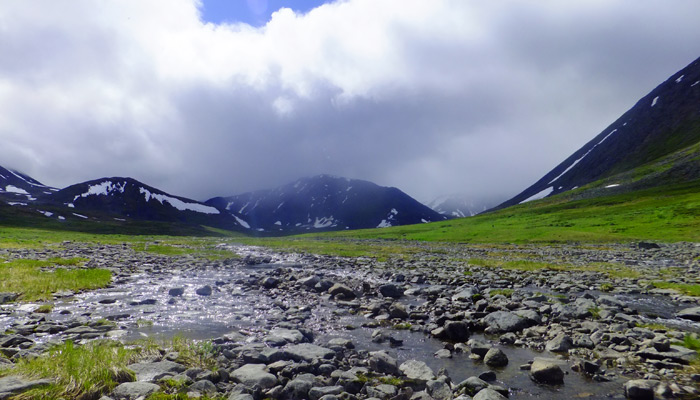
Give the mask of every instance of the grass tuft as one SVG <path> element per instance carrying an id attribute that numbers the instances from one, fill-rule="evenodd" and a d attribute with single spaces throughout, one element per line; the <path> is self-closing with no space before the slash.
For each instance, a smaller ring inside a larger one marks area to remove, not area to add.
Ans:
<path id="1" fill-rule="evenodd" d="M 700 284 L 683 284 L 671 282 L 663 281 L 657 281 L 652 283 L 656 288 L 663 289 L 670 289 L 675 290 L 683 294 L 690 296 L 700 296 Z"/>

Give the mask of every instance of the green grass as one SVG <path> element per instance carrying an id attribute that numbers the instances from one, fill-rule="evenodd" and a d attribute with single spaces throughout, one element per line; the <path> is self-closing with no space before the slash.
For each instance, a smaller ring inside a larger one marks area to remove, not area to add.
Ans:
<path id="1" fill-rule="evenodd" d="M 700 296 L 700 284 L 683 284 L 671 282 L 661 281 L 656 281 L 651 283 L 657 288 L 662 289 L 670 289 L 675 290 L 683 294 L 691 296 Z"/>
<path id="2" fill-rule="evenodd" d="M 213 261 L 240 257 L 235 253 L 229 251 L 215 248 L 212 244 L 202 239 L 194 240 L 189 240 L 181 238 L 160 239 L 169 243 L 168 244 L 138 243 L 132 246 L 136 252 L 145 252 L 167 256 L 182 256 L 189 255 L 203 257 Z"/>
<path id="3" fill-rule="evenodd" d="M 637 327 L 649 329 L 653 331 L 659 330 L 660 331 L 667 331 L 665 332 L 675 330 L 663 324 L 657 323 L 637 323 L 636 325 Z"/>
<path id="4" fill-rule="evenodd" d="M 138 358 L 139 351 L 126 348 L 118 342 L 108 341 L 94 341 L 82 346 L 77 346 L 69 341 L 52 348 L 46 353 L 39 357 L 31 359 L 23 358 L 18 361 L 14 368 L 0 371 L 0 375 L 19 374 L 25 377 L 34 379 L 43 378 L 50 378 L 55 380 L 54 384 L 24 393 L 16 398 L 37 399 L 75 398 L 87 393 L 94 394 L 96 399 L 101 394 L 109 392 L 119 383 L 115 381 L 115 371 L 121 371 L 127 374 L 126 366 Z"/>
<path id="5" fill-rule="evenodd" d="M 608 242 L 625 242 L 641 240 L 654 240 L 668 242 L 687 241 L 700 242 L 700 189 L 700 179 L 686 183 L 591 199 L 571 200 L 576 197 L 577 190 L 549 198 L 482 215 L 435 223 L 366 230 L 337 232 L 325 234 L 324 238 L 395 239 L 470 243 L 542 243 L 575 242 L 595 243 Z M 307 235 L 306 237 L 321 237 L 318 235 Z"/>
<path id="6" fill-rule="evenodd" d="M 489 296 L 492 297 L 499 295 L 502 295 L 507 297 L 511 297 L 515 290 L 511 289 L 494 289 L 489 291 Z"/>
<path id="7" fill-rule="evenodd" d="M 111 282 L 111 272 L 104 269 L 78 269 L 52 268 L 56 266 L 74 266 L 84 260 L 83 259 L 60 259 L 42 260 L 18 259 L 0 263 L 0 291 L 18 293 L 22 301 L 50 300 L 55 292 L 65 290 L 79 291 L 104 287 Z"/>

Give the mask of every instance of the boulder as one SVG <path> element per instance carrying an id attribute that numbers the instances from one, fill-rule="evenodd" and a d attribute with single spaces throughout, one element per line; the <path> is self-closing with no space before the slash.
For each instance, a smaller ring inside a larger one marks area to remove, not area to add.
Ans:
<path id="1" fill-rule="evenodd" d="M 17 376 L 8 376 L 0 378 L 0 399 L 4 399 L 33 389 L 52 384 L 53 382 L 47 379 L 37 380 L 26 380 Z"/>
<path id="2" fill-rule="evenodd" d="M 564 373 L 560 366 L 558 360 L 541 358 L 536 358 L 530 367 L 530 375 L 533 380 L 538 383 L 554 385 L 563 384 L 564 377 Z"/>
<path id="3" fill-rule="evenodd" d="M 625 395 L 628 399 L 635 400 L 654 400 L 654 391 L 656 387 L 660 382 L 656 380 L 631 380 L 626 383 L 624 387 Z"/>
<path id="4" fill-rule="evenodd" d="M 169 377 L 185 371 L 187 368 L 180 364 L 169 361 L 162 361 L 158 362 L 149 362 L 137 363 L 129 365 L 126 367 L 135 373 L 137 381 L 154 382 L 159 380 L 165 377 Z"/>
<path id="5" fill-rule="evenodd" d="M 328 293 L 335 297 L 335 296 L 339 296 L 343 297 L 347 299 L 354 299 L 356 296 L 353 290 L 347 286 L 339 283 L 335 283 L 329 290 L 328 288 Z"/>
<path id="6" fill-rule="evenodd" d="M 469 328 L 467 323 L 462 321 L 448 321 L 444 326 L 444 336 L 451 340 L 456 341 L 464 341 L 468 340 L 470 335 Z"/>
<path id="7" fill-rule="evenodd" d="M 168 291 L 168 295 L 172 297 L 176 297 L 181 296 L 184 294 L 185 288 L 183 287 L 175 287 L 177 288 L 172 288 Z"/>
<path id="8" fill-rule="evenodd" d="M 694 321 L 700 321 L 700 306 L 696 307 L 695 307 L 684 309 L 677 313 L 678 318 L 688 319 Z"/>
<path id="9" fill-rule="evenodd" d="M 571 338 L 567 335 L 563 333 L 561 333 L 551 340 L 547 342 L 546 346 L 546 350 L 552 352 L 566 352 L 573 347 L 573 342 Z"/>
<path id="10" fill-rule="evenodd" d="M 397 299 L 402 297 L 404 290 L 397 285 L 393 284 L 386 284 L 379 287 L 379 292 L 383 297 L 387 297 Z"/>
<path id="11" fill-rule="evenodd" d="M 148 382 L 127 382 L 119 385 L 114 389 L 111 395 L 115 400 L 135 400 L 141 398 L 145 398 L 152 394 L 157 392 L 160 390 L 160 386 L 156 384 Z"/>
<path id="12" fill-rule="evenodd" d="M 277 378 L 266 370 L 266 366 L 263 364 L 246 364 L 232 372 L 230 377 L 234 382 L 239 383 L 250 388 L 257 386 L 263 389 L 270 389 L 278 384 Z"/>
<path id="13" fill-rule="evenodd" d="M 481 321 L 486 325 L 487 329 L 495 333 L 514 332 L 519 331 L 527 327 L 528 324 L 526 319 L 521 317 L 514 313 L 509 311 L 495 311 L 483 317 Z"/>
<path id="14" fill-rule="evenodd" d="M 206 285 L 197 289 L 196 290 L 196 294 L 202 296 L 210 296 L 212 293 L 212 288 L 210 285 Z"/>
<path id="15" fill-rule="evenodd" d="M 307 343 L 295 345 L 286 349 L 286 352 L 292 360 L 296 361 L 313 362 L 314 360 L 325 359 L 330 359 L 334 358 L 336 353 L 333 350 L 319 346 Z"/>
<path id="16" fill-rule="evenodd" d="M 369 362 L 370 368 L 375 371 L 382 374 L 399 375 L 400 373 L 399 366 L 397 360 L 384 351 L 376 351 L 370 353 Z"/>
<path id="17" fill-rule="evenodd" d="M 414 380 L 421 382 L 426 382 L 435 379 L 435 375 L 432 369 L 425 363 L 421 361 L 413 360 L 408 360 L 400 365 L 399 369 L 403 375 L 409 379 Z"/>
<path id="18" fill-rule="evenodd" d="M 508 363 L 508 359 L 505 353 L 501 349 L 495 348 L 491 348 L 484 357 L 484 363 L 489 366 L 494 367 L 505 367 Z"/>
<path id="19" fill-rule="evenodd" d="M 481 390 L 473 397 L 473 400 L 506 400 L 507 398 L 498 392 L 490 388 L 485 388 Z"/>

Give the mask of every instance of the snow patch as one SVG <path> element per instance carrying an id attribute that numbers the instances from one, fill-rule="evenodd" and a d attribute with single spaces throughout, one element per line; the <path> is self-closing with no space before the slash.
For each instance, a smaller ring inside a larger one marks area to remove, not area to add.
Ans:
<path id="1" fill-rule="evenodd" d="M 605 186 L 605 188 L 612 188 L 620 186 L 620 184 L 613 184 Z"/>
<path id="2" fill-rule="evenodd" d="M 556 177 L 549 182 L 548 185 L 550 185 L 556 181 L 568 172 L 595 149 L 595 148 L 601 144 L 607 139 L 614 133 L 618 130 L 616 128 L 609 133 L 599 142 L 586 152 L 583 156 L 572 163 L 569 167 Z"/>
<path id="3" fill-rule="evenodd" d="M 276 225 L 281 226 L 282 224 L 282 222 L 281 221 L 277 221 L 273 224 Z"/>
<path id="4" fill-rule="evenodd" d="M 683 80 L 684 76 L 685 75 L 682 75 L 674 81 L 677 83 L 679 83 Z"/>
<path id="5" fill-rule="evenodd" d="M 332 226 L 335 221 L 334 220 L 333 216 L 329 216 L 331 217 L 324 217 L 320 218 L 316 217 L 314 222 L 313 227 L 317 229 L 324 228 Z"/>
<path id="6" fill-rule="evenodd" d="M 428 223 L 430 222 L 424 219 L 421 219 L 421 222 L 424 223 Z"/>
<path id="7" fill-rule="evenodd" d="M 518 204 L 521 204 L 532 201 L 542 199 L 546 197 L 551 194 L 554 190 L 554 187 L 549 187 L 533 195 L 522 201 Z"/>
<path id="8" fill-rule="evenodd" d="M 10 193 L 14 193 L 26 195 L 29 195 L 29 193 L 25 190 L 12 185 L 7 185 L 5 189 L 6 192 Z"/>
<path id="9" fill-rule="evenodd" d="M 657 103 L 659 99 L 659 96 L 657 96 L 652 100 L 651 107 L 654 107 Z"/>
<path id="10" fill-rule="evenodd" d="M 58 219 L 60 220 L 64 220 L 67 219 L 63 216 L 58 216 Z"/>
<path id="11" fill-rule="evenodd" d="M 72 215 L 73 215 L 80 218 L 84 219 L 88 219 L 88 217 L 87 216 L 75 213 L 72 213 Z"/>
<path id="12" fill-rule="evenodd" d="M 220 212 L 216 208 L 196 203 L 188 203 L 176 198 L 165 195 L 152 193 L 148 190 L 142 187 L 139 188 L 140 193 L 144 194 L 146 201 L 150 201 L 151 198 L 160 202 L 161 204 L 168 203 L 173 207 L 181 211 L 192 211 L 207 214 L 219 214 Z"/>
<path id="13" fill-rule="evenodd" d="M 245 221 L 238 217 L 234 215 L 233 216 L 239 224 L 243 227 L 247 229 L 250 229 L 250 225 Z"/>
<path id="14" fill-rule="evenodd" d="M 7 202 L 8 205 L 13 206 L 27 206 L 27 203 L 19 202 Z"/>
<path id="15" fill-rule="evenodd" d="M 124 222 L 126 221 L 126 219 L 118 218 L 112 218 L 117 221 Z"/>
<path id="16" fill-rule="evenodd" d="M 75 208 L 74 204 L 72 203 L 66 203 L 66 206 L 69 208 Z"/>
<path id="17" fill-rule="evenodd" d="M 377 228 L 383 228 L 390 227 L 392 226 L 391 222 L 390 222 L 386 220 L 382 220 L 377 226 Z"/>
<path id="18" fill-rule="evenodd" d="M 122 193 L 124 193 L 126 183 L 124 182 L 113 183 L 112 181 L 104 181 L 98 184 L 89 186 L 87 191 L 79 195 L 75 196 L 73 202 L 80 198 L 84 198 L 93 195 L 108 195 L 116 191 Z"/>
<path id="19" fill-rule="evenodd" d="M 699 84 L 700 84 L 700 81 L 697 81 L 690 86 L 693 87 Z"/>
<path id="20" fill-rule="evenodd" d="M 46 217 L 50 217 L 54 214 L 51 212 L 39 210 L 36 210 L 40 213 L 46 216 Z"/>

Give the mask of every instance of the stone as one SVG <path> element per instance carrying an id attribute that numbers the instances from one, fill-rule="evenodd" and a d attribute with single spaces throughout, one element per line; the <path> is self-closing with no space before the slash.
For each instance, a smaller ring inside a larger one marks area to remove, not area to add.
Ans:
<path id="1" fill-rule="evenodd" d="M 498 392 L 490 388 L 485 388 L 481 390 L 473 397 L 473 400 L 506 400 L 507 398 Z"/>
<path id="2" fill-rule="evenodd" d="M 321 387 L 314 387 L 309 390 L 308 395 L 311 400 L 318 400 L 324 396 L 333 395 L 340 395 L 344 390 L 342 386 L 323 386 Z"/>
<path id="3" fill-rule="evenodd" d="M 495 348 L 491 348 L 484 357 L 484 363 L 489 366 L 494 367 L 505 367 L 508 363 L 508 359 L 505 353 L 501 349 Z"/>
<path id="4" fill-rule="evenodd" d="M 677 315 L 679 318 L 688 319 L 694 321 L 700 321 L 700 306 L 696 307 L 695 307 L 684 309 L 678 312 Z"/>
<path id="5" fill-rule="evenodd" d="M 551 352 L 566 352 L 573 347 L 573 342 L 571 338 L 567 335 L 563 333 L 561 333 L 551 340 L 547 342 L 545 349 Z"/>
<path id="6" fill-rule="evenodd" d="M 267 289 L 271 289 L 275 288 L 279 285 L 280 281 L 280 280 L 274 277 L 265 277 L 260 281 L 260 285 Z"/>
<path id="7" fill-rule="evenodd" d="M 413 360 L 408 360 L 400 365 L 399 369 L 403 375 L 410 379 L 415 380 L 421 382 L 426 382 L 435 379 L 435 375 L 432 369 L 425 363 L 421 361 Z"/>
<path id="8" fill-rule="evenodd" d="M 329 290 L 328 288 L 328 293 L 332 296 L 341 296 L 347 299 L 354 299 L 356 296 L 353 290 L 347 286 L 339 283 L 335 283 Z"/>
<path id="9" fill-rule="evenodd" d="M 286 352 L 292 360 L 297 361 L 312 362 L 319 359 L 330 359 L 334 358 L 336 353 L 333 350 L 319 346 L 307 343 L 295 345 L 286 349 Z"/>
<path id="10" fill-rule="evenodd" d="M 497 378 L 496 373 L 492 371 L 485 371 L 478 376 L 478 378 L 484 381 L 489 382 L 495 381 Z"/>
<path id="11" fill-rule="evenodd" d="M 487 382 L 475 376 L 471 376 L 458 384 L 457 386 L 457 390 L 466 389 L 466 393 L 476 393 L 489 386 Z"/>
<path id="12" fill-rule="evenodd" d="M 464 341 L 468 340 L 470 335 L 469 328 L 467 323 L 462 321 L 450 321 L 444 324 L 444 335 L 449 339 L 455 341 Z"/>
<path id="13" fill-rule="evenodd" d="M 638 356 L 644 359 L 661 360 L 669 360 L 676 363 L 687 365 L 697 358 L 697 352 L 694 350 L 671 344 L 668 351 L 659 351 L 653 347 L 643 349 L 635 353 Z"/>
<path id="14" fill-rule="evenodd" d="M 445 359 L 452 358 L 452 354 L 450 350 L 448 349 L 441 349 L 437 351 L 434 354 L 435 357 L 441 359 Z"/>
<path id="15" fill-rule="evenodd" d="M 481 340 L 475 339 L 470 339 L 467 343 L 470 349 L 471 353 L 483 358 L 491 348 L 491 345 Z"/>
<path id="16" fill-rule="evenodd" d="M 510 311 L 496 311 L 487 315 L 481 320 L 489 330 L 495 333 L 515 332 L 526 328 L 528 324 L 525 319 Z"/>
<path id="17" fill-rule="evenodd" d="M 277 343 L 281 346 L 287 343 L 297 344 L 305 340 L 303 333 L 296 329 L 275 328 L 270 331 L 270 334 L 263 339 L 263 342 L 270 343 Z"/>
<path id="18" fill-rule="evenodd" d="M 255 399 L 251 394 L 243 393 L 232 393 L 228 398 L 227 400 L 255 400 Z"/>
<path id="19" fill-rule="evenodd" d="M 397 360 L 384 351 L 376 351 L 370 353 L 369 361 L 369 365 L 371 369 L 377 372 L 382 374 L 399 375 L 400 372 Z"/>
<path id="20" fill-rule="evenodd" d="M 367 395 L 371 397 L 369 398 L 388 399 L 393 398 L 397 393 L 398 390 L 395 386 L 387 384 L 380 384 L 376 386 L 366 386 Z"/>
<path id="21" fill-rule="evenodd" d="M 197 392 L 204 395 L 212 395 L 217 393 L 218 391 L 214 383 L 209 380 L 199 380 L 189 386 L 188 391 L 192 391 Z"/>
<path id="22" fill-rule="evenodd" d="M 530 367 L 530 375 L 533 380 L 538 383 L 554 385 L 563 384 L 564 377 L 564 373 L 560 366 L 558 360 L 541 358 L 536 358 Z"/>
<path id="23" fill-rule="evenodd" d="M 409 317 L 409 313 L 407 312 L 406 308 L 403 304 L 396 302 L 394 303 L 393 303 L 389 309 L 389 314 L 390 318 L 403 319 L 405 319 Z"/>
<path id="24" fill-rule="evenodd" d="M 210 296 L 212 293 L 212 287 L 209 285 L 205 285 L 205 286 L 198 288 L 195 293 L 198 295 L 203 296 Z"/>
<path id="25" fill-rule="evenodd" d="M 311 374 L 302 374 L 291 380 L 285 385 L 283 392 L 285 395 L 284 397 L 291 400 L 301 400 L 308 399 L 308 394 L 310 390 L 315 384 L 314 380 L 315 376 Z"/>
<path id="26" fill-rule="evenodd" d="M 628 399 L 635 400 L 654 400 L 654 390 L 659 383 L 659 381 L 655 380 L 631 380 L 626 382 L 624 387 L 625 395 Z"/>
<path id="27" fill-rule="evenodd" d="M 14 293 L 4 292 L 0 292 L 0 304 L 3 304 L 15 301 L 19 296 L 18 294 Z"/>
<path id="28" fill-rule="evenodd" d="M 320 278 L 316 275 L 311 275 L 311 276 L 304 278 L 298 280 L 299 283 L 309 288 L 314 288 L 316 284 L 320 283 Z"/>
<path id="29" fill-rule="evenodd" d="M 428 393 L 433 399 L 438 400 L 452 400 L 453 398 L 452 390 L 450 388 L 449 384 L 448 384 L 442 380 L 432 380 L 427 382 L 426 389 Z"/>
<path id="30" fill-rule="evenodd" d="M 386 284 L 379 287 L 379 293 L 384 297 L 392 298 L 397 299 L 403 297 L 404 290 L 397 285 L 393 284 Z"/>
<path id="31" fill-rule="evenodd" d="M 111 395 L 115 400 L 135 400 L 141 398 L 145 398 L 152 394 L 157 392 L 160 390 L 160 386 L 156 384 L 148 382 L 127 382 L 119 385 L 114 389 Z"/>
<path id="32" fill-rule="evenodd" d="M 168 295 L 172 297 L 178 297 L 183 295 L 185 290 L 185 288 L 183 287 L 175 287 L 177 288 L 172 288 L 168 291 Z"/>
<path id="33" fill-rule="evenodd" d="M 52 384 L 54 382 L 48 379 L 36 380 L 26 380 L 17 376 L 8 376 L 0 378 L 0 399 L 4 399 L 33 389 Z"/>
<path id="34" fill-rule="evenodd" d="M 232 372 L 230 377 L 234 382 L 239 383 L 250 388 L 257 386 L 263 389 L 270 389 L 278 384 L 277 378 L 266 370 L 266 366 L 263 364 L 246 364 Z"/>
<path id="35" fill-rule="evenodd" d="M 471 303 L 473 301 L 474 295 L 479 294 L 479 289 L 473 286 L 469 286 L 471 287 L 463 288 L 458 292 L 451 297 L 452 301 L 467 302 Z"/>
<path id="36" fill-rule="evenodd" d="M 137 381 L 154 382 L 159 380 L 165 377 L 169 377 L 185 371 L 187 368 L 180 364 L 169 361 L 162 361 L 158 362 L 147 362 L 128 365 L 127 368 L 135 373 Z"/>

